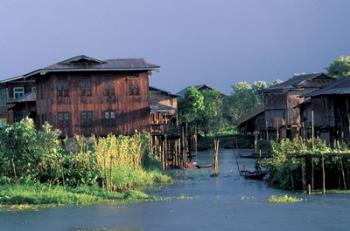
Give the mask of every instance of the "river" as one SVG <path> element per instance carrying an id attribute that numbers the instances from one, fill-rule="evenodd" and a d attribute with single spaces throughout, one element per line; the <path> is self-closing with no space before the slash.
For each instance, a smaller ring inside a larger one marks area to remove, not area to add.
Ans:
<path id="1" fill-rule="evenodd" d="M 304 202 L 291 204 L 272 204 L 267 202 L 268 197 L 275 195 L 294 194 L 269 187 L 266 183 L 243 179 L 239 176 L 233 156 L 234 150 L 220 150 L 220 176 L 211 178 L 208 170 L 198 169 L 183 171 L 172 171 L 176 178 L 176 184 L 153 190 L 152 193 L 165 196 L 185 197 L 182 199 L 163 202 L 152 202 L 111 205 L 71 206 L 45 209 L 34 211 L 0 213 L 0 231 L 33 231 L 44 230 L 57 231 L 90 230 L 104 228 L 108 230 L 125 230 L 175 231 L 188 230 L 194 231 L 211 230 L 236 230 L 240 231 L 251 230 L 267 231 L 276 230 L 290 231 L 335 230 L 350 230 L 350 196 L 344 195 L 309 196 L 298 194 L 296 196 L 305 198 Z M 210 162 L 210 152 L 201 152 L 198 158 L 201 163 Z M 241 166 L 252 167 L 254 161 L 245 159 L 238 159 Z M 239 153 L 245 150 L 235 150 Z"/>

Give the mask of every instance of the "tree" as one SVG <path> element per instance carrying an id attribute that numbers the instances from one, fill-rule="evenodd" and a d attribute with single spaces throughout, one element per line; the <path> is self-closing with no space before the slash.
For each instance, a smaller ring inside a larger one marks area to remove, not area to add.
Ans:
<path id="1" fill-rule="evenodd" d="M 225 97 L 223 105 L 224 117 L 226 119 L 232 123 L 235 123 L 238 119 L 252 111 L 258 107 L 263 104 L 263 90 L 273 85 L 283 82 L 279 80 L 275 80 L 270 84 L 264 81 L 257 81 L 251 84 L 247 82 L 240 82 L 232 86 L 232 91 L 230 96 Z"/>
<path id="2" fill-rule="evenodd" d="M 211 89 L 210 90 L 206 90 L 202 92 L 204 99 L 204 106 L 205 110 L 203 111 L 202 116 L 200 122 L 200 127 L 203 132 L 207 135 L 210 131 L 215 137 L 220 130 L 222 126 L 222 121 L 223 117 L 222 112 L 222 97 L 219 91 Z"/>
<path id="3" fill-rule="evenodd" d="M 336 59 L 336 60 L 331 63 L 326 69 L 328 72 L 328 74 L 332 76 L 337 78 L 341 78 L 345 77 L 350 76 L 350 56 L 341 56 L 337 58 Z"/>
<path id="4" fill-rule="evenodd" d="M 179 110 L 180 118 L 182 122 L 190 123 L 194 123 L 195 124 L 199 123 L 201 117 L 204 110 L 204 97 L 200 91 L 196 88 L 194 87 L 190 87 L 187 91 L 184 97 L 179 103 Z"/>

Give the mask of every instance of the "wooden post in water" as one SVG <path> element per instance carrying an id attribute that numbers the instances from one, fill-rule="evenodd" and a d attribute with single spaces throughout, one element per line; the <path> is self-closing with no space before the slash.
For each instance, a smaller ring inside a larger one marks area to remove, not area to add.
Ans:
<path id="1" fill-rule="evenodd" d="M 312 147 L 314 147 L 315 132 L 314 123 L 314 112 L 313 108 L 311 112 L 312 122 L 311 120 L 312 124 L 311 128 L 312 132 Z"/>
<path id="2" fill-rule="evenodd" d="M 292 161 L 291 158 L 288 158 L 289 162 L 289 167 L 291 184 L 292 191 L 294 191 L 295 187 L 294 186 L 294 182 L 293 171 L 291 165 Z"/>
<path id="3" fill-rule="evenodd" d="M 315 190 L 314 189 L 314 167 L 313 158 L 311 155 L 310 159 L 311 163 L 311 191 Z"/>
<path id="4" fill-rule="evenodd" d="M 306 174 L 306 168 L 305 157 L 301 157 L 301 164 L 302 180 L 302 185 L 303 191 L 305 194 L 307 189 Z"/>
<path id="5" fill-rule="evenodd" d="M 168 167 L 168 142 L 167 135 L 164 135 L 164 161 L 165 159 L 164 163 L 165 161 L 164 169 L 166 170 Z"/>
<path id="6" fill-rule="evenodd" d="M 182 131 L 181 136 L 182 140 L 181 144 L 182 146 L 181 151 L 182 149 L 182 166 L 183 168 L 187 167 L 184 165 L 186 164 L 185 161 L 185 154 L 186 156 L 185 151 L 186 153 L 185 148 L 185 128 L 186 127 L 182 126 L 181 131 Z"/>
<path id="7" fill-rule="evenodd" d="M 213 162 L 212 160 L 213 170 L 216 173 L 220 172 L 219 171 L 219 141 L 218 139 L 214 139 L 213 144 Z"/>
<path id="8" fill-rule="evenodd" d="M 343 157 L 341 157 L 340 160 L 340 165 L 342 176 L 343 186 L 346 191 L 347 187 L 345 175 L 343 163 Z"/>
<path id="9" fill-rule="evenodd" d="M 321 163 L 322 179 L 322 194 L 325 194 L 326 192 L 326 181 L 325 170 L 325 166 L 324 155 L 321 155 Z"/>
<path id="10" fill-rule="evenodd" d="M 269 141 L 269 137 L 268 126 L 268 122 L 266 119 L 265 121 L 266 125 L 265 123 L 266 127 L 266 140 Z"/>

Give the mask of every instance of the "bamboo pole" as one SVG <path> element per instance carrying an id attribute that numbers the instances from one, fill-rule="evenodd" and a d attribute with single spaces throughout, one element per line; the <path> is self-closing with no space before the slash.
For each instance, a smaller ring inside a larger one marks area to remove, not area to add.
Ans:
<path id="1" fill-rule="evenodd" d="M 322 155 L 321 158 L 321 162 L 322 178 L 322 194 L 325 194 L 326 192 L 326 181 L 325 176 L 326 178 L 325 173 L 325 166 L 324 155 Z"/>
<path id="2" fill-rule="evenodd" d="M 304 193 L 305 193 L 307 189 L 306 174 L 306 168 L 305 157 L 304 157 L 302 158 L 301 159 L 301 164 L 302 180 L 302 188 Z"/>
<path id="3" fill-rule="evenodd" d="M 266 119 L 265 121 L 266 125 L 265 123 L 266 127 L 266 140 L 269 141 L 269 137 L 268 126 L 268 122 Z"/>
<path id="4" fill-rule="evenodd" d="M 340 161 L 340 165 L 342 176 L 343 186 L 346 191 L 347 187 L 345 175 L 343 163 L 343 158 L 341 157 Z"/>
<path id="5" fill-rule="evenodd" d="M 311 128 L 312 130 L 312 146 L 314 149 L 314 143 L 315 135 L 314 120 L 314 110 L 311 111 L 311 115 L 312 119 L 311 117 L 312 122 L 311 120 L 312 124 Z"/>
<path id="6" fill-rule="evenodd" d="M 168 167 L 168 142 L 167 135 L 165 135 L 164 140 L 164 156 L 165 162 L 164 160 L 165 164 L 165 169 L 164 167 L 165 171 Z"/>
<path id="7" fill-rule="evenodd" d="M 314 168 L 313 157 L 311 157 L 311 191 L 315 190 L 314 189 Z"/>

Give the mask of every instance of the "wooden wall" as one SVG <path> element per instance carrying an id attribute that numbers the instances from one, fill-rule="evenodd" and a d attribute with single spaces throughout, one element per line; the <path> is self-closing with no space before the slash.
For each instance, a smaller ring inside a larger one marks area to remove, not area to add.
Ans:
<path id="1" fill-rule="evenodd" d="M 7 122 L 7 123 L 11 124 L 15 121 L 13 112 L 12 111 L 8 111 L 8 107 L 7 103 L 8 101 L 13 99 L 14 97 L 14 88 L 17 87 L 23 87 L 24 89 L 24 94 L 27 94 L 31 92 L 36 85 L 34 80 L 16 80 L 4 84 L 0 87 L 2 91 L 5 94 L 1 94 L 1 97 L 6 97 L 6 99 L 2 99 L 1 101 L 2 105 L 0 105 L 1 109 L 0 110 L 0 118 L 6 118 Z"/>
<path id="2" fill-rule="evenodd" d="M 50 74 L 43 76 L 37 78 L 37 117 L 38 125 L 42 124 L 46 121 L 63 131 L 63 136 L 76 134 L 105 136 L 109 133 L 122 134 L 131 134 L 146 128 L 148 124 L 149 114 L 148 72 L 136 72 L 114 73 L 99 72 L 97 73 L 60 73 Z M 70 112 L 70 126 L 66 127 L 60 127 L 58 123 L 58 112 Z M 105 126 L 104 119 L 104 111 L 115 111 L 116 115 L 115 126 Z M 92 121 L 92 126 L 82 126 L 81 121 L 81 112 L 91 111 L 93 116 Z M 85 81 L 86 79 L 90 79 L 91 87 L 91 95 L 82 96 L 81 82 Z M 68 96 L 59 96 L 58 91 L 58 87 L 63 83 L 68 83 Z M 133 89 L 129 85 L 138 86 L 139 94 L 131 95 Z M 109 91 L 114 90 L 114 94 L 106 93 L 106 89 Z"/>

